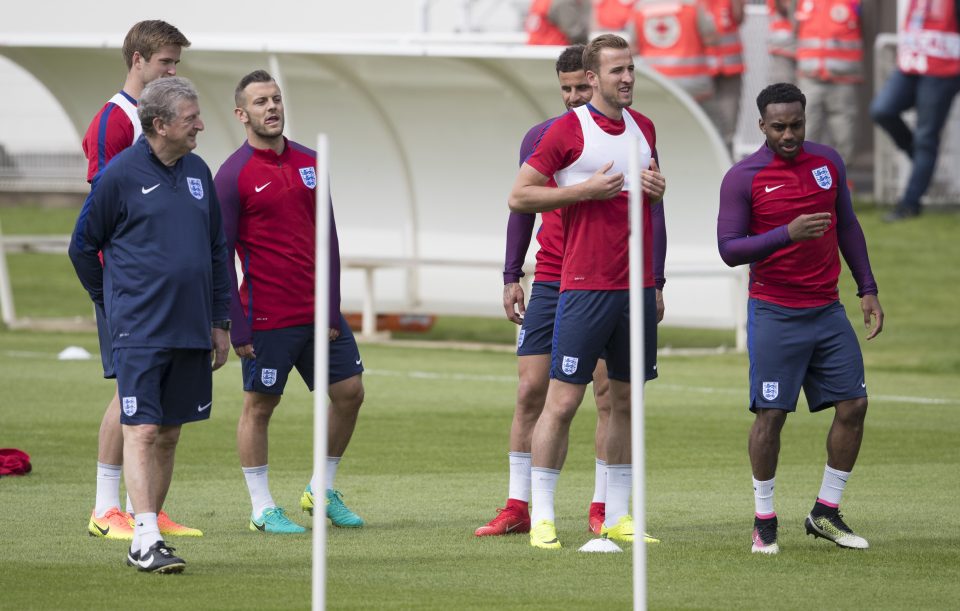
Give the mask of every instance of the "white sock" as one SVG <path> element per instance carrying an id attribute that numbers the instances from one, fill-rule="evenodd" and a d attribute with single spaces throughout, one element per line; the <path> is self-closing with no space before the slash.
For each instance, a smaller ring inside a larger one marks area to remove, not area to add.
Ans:
<path id="1" fill-rule="evenodd" d="M 607 494 L 607 462 L 597 458 L 595 464 L 595 488 L 592 503 L 605 503 Z"/>
<path id="2" fill-rule="evenodd" d="M 254 518 L 259 518 L 265 509 L 276 507 L 276 504 L 269 490 L 268 475 L 268 465 L 253 467 L 242 467 L 243 472 L 251 499 L 252 511 Z"/>
<path id="3" fill-rule="evenodd" d="M 606 468 L 607 478 L 607 492 L 605 510 L 605 525 L 609 528 L 615 526 L 621 517 L 629 514 L 629 504 L 632 487 L 632 464 L 614 465 L 608 464 Z"/>
<path id="4" fill-rule="evenodd" d="M 131 551 L 135 551 L 139 552 L 141 548 L 141 539 L 135 526 L 134 529 L 134 535 L 131 544 L 131 548 L 130 546 Z"/>
<path id="5" fill-rule="evenodd" d="M 850 476 L 850 472 L 845 472 L 833 469 L 826 464 L 821 486 L 817 500 L 823 504 L 835 508 L 839 506 L 845 487 Z"/>
<path id="6" fill-rule="evenodd" d="M 531 453 L 527 452 L 509 452 L 509 485 L 508 498 L 526 502 L 530 502 L 531 484 L 531 468 L 532 460 Z"/>
<path id="7" fill-rule="evenodd" d="M 555 469 L 531 467 L 531 491 L 532 495 L 531 524 L 536 524 L 542 520 L 555 521 L 554 498 L 560 471 Z"/>
<path id="8" fill-rule="evenodd" d="M 119 494 L 121 475 L 121 465 L 111 465 L 98 462 L 97 467 L 95 514 L 97 518 L 102 517 L 111 508 L 120 506 Z"/>
<path id="9" fill-rule="evenodd" d="M 760 481 L 753 477 L 753 485 L 755 500 L 755 510 L 756 516 L 762 519 L 767 519 L 775 517 L 774 504 L 774 495 L 775 477 L 765 481 Z"/>
<path id="10" fill-rule="evenodd" d="M 325 465 L 325 473 L 326 479 L 325 484 L 322 488 L 326 490 L 332 490 L 339 464 L 343 457 L 334 457 L 328 456 Z M 311 476 L 310 489 L 317 497 L 317 490 L 321 488 L 317 472 Z"/>
<path id="11" fill-rule="evenodd" d="M 134 508 L 128 492 L 126 496 L 126 512 L 132 515 L 134 515 Z"/>
<path id="12" fill-rule="evenodd" d="M 140 549 L 141 557 L 146 554 L 150 547 L 158 541 L 162 540 L 157 522 L 157 513 L 143 513 L 136 514 L 135 537 L 139 537 L 140 541 Z"/>

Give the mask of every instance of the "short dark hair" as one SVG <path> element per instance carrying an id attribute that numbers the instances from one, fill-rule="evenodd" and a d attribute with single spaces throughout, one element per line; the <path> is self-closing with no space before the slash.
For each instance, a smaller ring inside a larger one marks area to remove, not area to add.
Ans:
<path id="1" fill-rule="evenodd" d="M 764 116 L 766 107 L 771 104 L 791 103 L 800 102 L 801 106 L 805 109 L 806 99 L 801 90 L 793 84 L 780 82 L 770 85 L 763 89 L 757 97 L 757 106 L 761 116 Z"/>
<path id="2" fill-rule="evenodd" d="M 132 66 L 134 52 L 138 52 L 145 60 L 149 61 L 153 54 L 166 46 L 177 46 L 181 48 L 191 47 L 190 41 L 174 26 L 162 20 L 146 20 L 134 24 L 128 32 L 124 40 L 122 48 L 122 54 L 129 70 Z"/>
<path id="3" fill-rule="evenodd" d="M 242 107 L 243 97 L 243 93 L 246 87 L 252 83 L 267 83 L 275 80 L 269 73 L 262 69 L 258 69 L 244 76 L 238 84 L 235 90 L 235 103 L 237 108 Z"/>
<path id="4" fill-rule="evenodd" d="M 557 74 L 575 72 L 583 70 L 583 53 L 586 47 L 582 44 L 577 44 L 566 48 L 559 56 L 556 63 L 556 68 Z"/>
<path id="5" fill-rule="evenodd" d="M 623 38 L 614 34 L 603 34 L 592 39 L 584 49 L 582 63 L 585 70 L 597 73 L 600 65 L 600 53 L 605 48 L 610 48 L 618 50 L 623 49 L 629 49 L 631 45 Z"/>

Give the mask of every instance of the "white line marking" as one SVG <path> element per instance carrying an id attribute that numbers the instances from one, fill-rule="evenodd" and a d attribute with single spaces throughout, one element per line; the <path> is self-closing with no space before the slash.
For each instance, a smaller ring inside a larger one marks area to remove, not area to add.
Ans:
<path id="1" fill-rule="evenodd" d="M 365 375 L 392 377 L 404 377 L 414 379 L 433 380 L 514 383 L 518 381 L 517 376 L 417 371 L 418 370 L 405 371 L 374 369 L 365 369 Z M 694 386 L 671 384 L 656 381 L 652 388 L 675 392 L 682 392 L 704 394 L 746 395 L 747 388 L 741 388 Z M 960 405 L 960 400 L 956 399 L 896 395 L 871 395 L 870 398 L 877 401 L 925 405 Z M 56 359 L 56 355 L 40 352 L 7 350 L 0 353 L 7 357 L 25 358 Z M 227 365 L 239 366 L 238 359 L 231 359 Z"/>

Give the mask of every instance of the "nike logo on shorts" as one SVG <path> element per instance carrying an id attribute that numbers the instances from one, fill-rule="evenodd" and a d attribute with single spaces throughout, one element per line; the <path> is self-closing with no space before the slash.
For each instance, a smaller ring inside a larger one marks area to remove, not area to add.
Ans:
<path id="1" fill-rule="evenodd" d="M 774 187 L 766 186 L 765 189 L 766 193 L 769 193 L 774 191 L 784 186 L 786 184 L 782 184 Z"/>
<path id="2" fill-rule="evenodd" d="M 361 358 L 356 360 L 356 365 L 360 365 L 362 362 Z"/>
<path id="3" fill-rule="evenodd" d="M 148 194 L 160 186 L 160 183 L 148 188 L 146 187 L 142 187 L 141 189 L 143 194 Z"/>
<path id="4" fill-rule="evenodd" d="M 272 181 L 271 181 L 261 186 L 255 186 L 255 192 L 259 193 L 272 183 Z"/>
<path id="5" fill-rule="evenodd" d="M 197 411 L 199 412 L 203 412 L 210 408 L 212 404 L 212 401 L 204 405 L 198 405 Z"/>

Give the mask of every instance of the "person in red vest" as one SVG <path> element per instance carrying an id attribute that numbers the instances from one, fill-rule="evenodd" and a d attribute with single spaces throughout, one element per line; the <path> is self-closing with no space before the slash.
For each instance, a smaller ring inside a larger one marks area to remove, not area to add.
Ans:
<path id="1" fill-rule="evenodd" d="M 701 102 L 710 98 L 714 93 L 714 84 L 710 65 L 708 61 L 705 41 L 713 41 L 716 30 L 713 20 L 702 0 L 640 0 L 636 5 L 633 17 L 635 32 L 637 52 L 643 62 L 670 79 L 696 100 Z"/>
<path id="2" fill-rule="evenodd" d="M 796 80 L 796 50 L 795 27 L 793 20 L 796 0 L 767 0 L 769 19 L 767 46 L 770 57 L 770 65 L 767 79 L 769 83 L 787 82 L 793 84 Z"/>
<path id="3" fill-rule="evenodd" d="M 705 0 L 714 21 L 716 28 L 716 36 L 707 48 L 708 58 L 713 76 L 715 95 L 703 104 L 704 109 L 713 121 L 720 133 L 728 150 L 732 152 L 733 140 L 738 120 L 744 68 L 743 49 L 739 28 L 743 21 L 745 0 Z"/>
<path id="4" fill-rule="evenodd" d="M 910 0 L 904 21 L 900 25 L 897 54 L 897 68 L 871 103 L 870 112 L 873 121 L 888 133 L 896 145 L 912 159 L 913 165 L 905 190 L 896 208 L 887 215 L 884 220 L 894 222 L 917 216 L 921 213 L 921 198 L 929 186 L 935 170 L 942 129 L 947 119 L 953 99 L 960 89 L 960 0 Z M 912 131 L 901 118 L 901 113 L 910 108 L 916 108 L 916 129 Z"/>
<path id="5" fill-rule="evenodd" d="M 525 29 L 528 35 L 528 45 L 550 45 L 567 46 L 573 44 L 584 44 L 588 40 L 591 17 L 591 4 L 589 0 L 533 0 L 525 24 Z"/>
<path id="6" fill-rule="evenodd" d="M 594 12 L 597 28 L 601 30 L 618 31 L 625 30 L 632 14 L 636 0 L 594 0 Z"/>
<path id="7" fill-rule="evenodd" d="M 855 144 L 855 125 L 858 112 L 857 90 L 863 79 L 863 54 L 860 17 L 861 0 L 801 0 L 796 11 L 797 33 L 797 65 L 798 85 L 806 96 L 806 135 L 808 140 L 832 145 L 843 159 L 852 160 Z"/>

